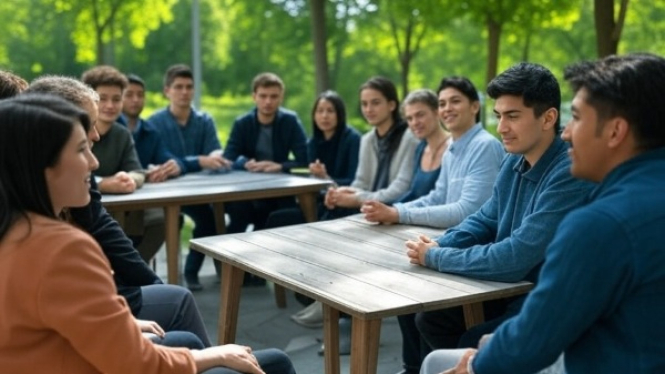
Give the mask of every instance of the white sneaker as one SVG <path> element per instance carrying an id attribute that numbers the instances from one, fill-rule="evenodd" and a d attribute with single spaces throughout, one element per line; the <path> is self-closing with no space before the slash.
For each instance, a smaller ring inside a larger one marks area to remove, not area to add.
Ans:
<path id="1" fill-rule="evenodd" d="M 323 310 L 321 302 L 316 301 L 308 306 L 297 313 L 290 316 L 291 320 L 300 325 L 309 328 L 318 328 L 323 326 Z"/>

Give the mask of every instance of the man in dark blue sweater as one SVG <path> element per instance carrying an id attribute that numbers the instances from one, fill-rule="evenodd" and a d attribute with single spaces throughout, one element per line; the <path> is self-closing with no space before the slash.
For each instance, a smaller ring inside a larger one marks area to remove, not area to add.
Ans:
<path id="1" fill-rule="evenodd" d="M 571 172 L 576 177 L 601 183 L 593 193 L 589 204 L 569 214 L 561 223 L 551 244 L 548 248 L 538 284 L 527 299 L 519 315 L 505 322 L 479 351 L 469 350 L 450 373 L 502 374 L 532 373 L 552 363 L 563 350 L 567 374 L 612 373 L 665 373 L 665 319 L 665 230 L 665 107 L 662 103 L 662 95 L 665 90 L 665 59 L 647 53 L 622 56 L 610 56 L 596 62 L 583 62 L 567 68 L 564 75 L 576 94 L 572 104 L 572 119 L 562 136 L 572 144 L 569 154 L 572 161 Z M 447 367 L 428 367 L 437 359 L 427 358 L 425 372 L 438 373 Z"/>
<path id="2" fill-rule="evenodd" d="M 255 108 L 235 120 L 223 155 L 227 159 L 233 163 L 233 169 L 265 173 L 289 173 L 292 168 L 308 166 L 307 155 L 306 136 L 301 121 L 295 112 L 282 108 L 285 86 L 281 79 L 273 73 L 261 73 L 255 77 L 252 83 L 252 96 L 255 103 Z M 225 207 L 231 221 L 227 229 L 228 233 L 244 232 L 250 224 L 254 224 L 254 231 L 264 228 L 270 213 L 279 209 L 295 207 L 295 199 L 291 197 L 227 203 Z M 262 285 L 266 282 L 246 272 L 244 285 Z M 291 152 L 296 160 L 288 159 Z"/>

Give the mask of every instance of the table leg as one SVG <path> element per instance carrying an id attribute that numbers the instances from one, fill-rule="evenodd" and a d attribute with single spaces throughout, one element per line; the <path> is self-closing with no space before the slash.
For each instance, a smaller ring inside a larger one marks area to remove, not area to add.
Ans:
<path id="1" fill-rule="evenodd" d="M 324 372 L 327 374 L 340 374 L 339 339 L 339 311 L 323 303 L 324 337 L 324 345 L 325 349 L 324 354 Z"/>
<path id="2" fill-rule="evenodd" d="M 179 220 L 180 208 L 179 206 L 164 206 L 165 220 L 165 238 L 167 261 L 167 268 L 168 282 L 171 284 L 179 284 L 179 276 L 180 270 L 179 266 L 180 238 Z"/>
<path id="3" fill-rule="evenodd" d="M 478 303 L 467 304 L 463 305 L 463 309 L 466 327 L 468 329 L 474 326 L 484 322 L 484 317 L 483 302 L 476 302 Z"/>
<path id="4" fill-rule="evenodd" d="M 350 374 L 375 374 L 377 369 L 381 323 L 381 319 L 372 319 L 366 320 L 354 317 L 352 322 L 351 361 Z"/>
<path id="5" fill-rule="evenodd" d="M 227 263 L 222 262 L 222 270 L 220 296 L 220 306 L 218 330 L 218 345 L 234 343 L 235 339 L 240 299 L 240 294 L 243 281 L 244 271 Z"/>
<path id="6" fill-rule="evenodd" d="M 317 200 L 318 192 L 310 193 L 304 193 L 297 196 L 300 207 L 304 215 L 306 222 L 315 222 L 318 220 L 317 213 Z"/>
<path id="7" fill-rule="evenodd" d="M 221 235 L 226 233 L 225 216 L 225 210 L 224 203 L 212 203 L 214 213 L 216 229 L 217 234 Z"/>

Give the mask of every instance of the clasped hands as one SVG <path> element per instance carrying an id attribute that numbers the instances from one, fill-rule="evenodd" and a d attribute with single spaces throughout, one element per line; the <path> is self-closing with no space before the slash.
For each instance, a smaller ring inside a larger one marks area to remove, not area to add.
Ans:
<path id="1" fill-rule="evenodd" d="M 433 247 L 437 247 L 437 243 L 428 237 L 424 235 L 420 235 L 416 240 L 410 240 L 406 241 L 407 253 L 410 263 L 425 266 L 425 257 L 428 250 Z"/>

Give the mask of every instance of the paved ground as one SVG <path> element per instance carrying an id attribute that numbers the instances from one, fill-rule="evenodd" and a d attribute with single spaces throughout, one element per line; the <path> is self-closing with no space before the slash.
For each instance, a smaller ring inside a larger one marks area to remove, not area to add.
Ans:
<path id="1" fill-rule="evenodd" d="M 277 309 L 271 285 L 255 288 L 244 288 L 242 294 L 236 343 L 249 345 L 256 349 L 271 347 L 277 347 L 287 352 L 299 374 L 323 373 L 323 358 L 317 354 L 320 344 L 317 340 L 322 339 L 322 330 L 301 327 L 290 320 L 289 316 L 302 308 L 291 292 L 287 292 L 287 309 Z M 220 286 L 217 281 L 211 259 L 207 258 L 201 273 L 201 282 L 205 289 L 194 294 L 204 319 L 209 334 L 214 343 L 217 338 L 217 325 L 219 306 L 219 292 Z M 384 319 L 382 325 L 378 367 L 377 374 L 392 374 L 401 370 L 401 339 L 396 318 Z M 165 250 L 161 250 L 157 257 L 157 273 L 166 280 Z M 342 356 L 340 364 L 342 373 L 349 373 L 349 356 Z M 181 264 L 185 261 L 183 252 Z"/>

